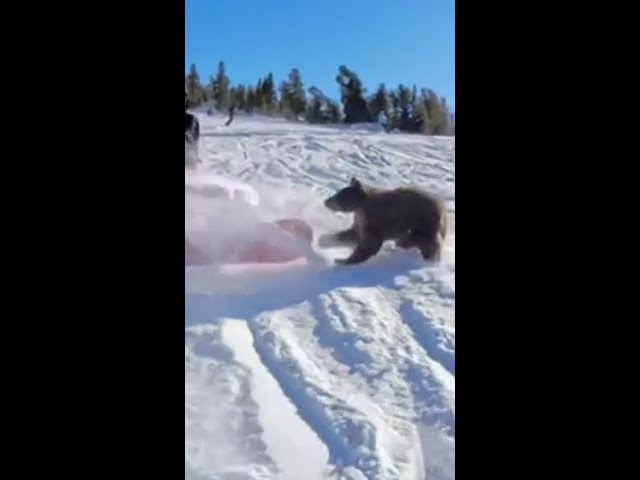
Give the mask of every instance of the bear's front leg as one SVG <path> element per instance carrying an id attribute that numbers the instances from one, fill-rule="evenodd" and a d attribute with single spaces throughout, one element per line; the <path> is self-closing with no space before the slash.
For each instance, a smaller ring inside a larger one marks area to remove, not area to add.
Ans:
<path id="1" fill-rule="evenodd" d="M 378 253 L 382 246 L 383 240 L 382 236 L 370 232 L 365 234 L 363 240 L 357 245 L 355 249 L 349 257 L 345 259 L 337 259 L 336 263 L 340 265 L 350 265 L 362 263 Z"/>
<path id="2" fill-rule="evenodd" d="M 329 234 L 325 234 L 321 235 L 318 239 L 318 245 L 322 248 L 327 248 L 335 246 L 341 246 L 353 244 L 358 244 L 358 234 L 356 230 L 352 228 L 350 228 L 336 233 Z"/>

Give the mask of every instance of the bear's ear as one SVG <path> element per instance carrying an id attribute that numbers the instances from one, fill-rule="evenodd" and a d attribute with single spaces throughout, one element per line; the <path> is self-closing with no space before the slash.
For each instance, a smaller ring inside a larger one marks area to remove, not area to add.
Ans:
<path id="1" fill-rule="evenodd" d="M 351 178 L 350 186 L 356 188 L 361 188 L 361 186 L 360 182 L 354 177 Z"/>

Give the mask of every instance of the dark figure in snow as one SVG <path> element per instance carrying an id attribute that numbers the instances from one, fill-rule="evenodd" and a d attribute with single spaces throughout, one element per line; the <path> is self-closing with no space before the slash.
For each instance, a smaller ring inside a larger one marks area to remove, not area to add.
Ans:
<path id="1" fill-rule="evenodd" d="M 234 103 L 229 109 L 229 118 L 225 125 L 225 126 L 229 126 L 232 122 L 234 118 L 234 113 L 236 106 Z"/>
<path id="2" fill-rule="evenodd" d="M 446 211 L 440 200 L 428 193 L 415 188 L 403 187 L 386 190 L 364 187 L 357 179 L 353 178 L 349 186 L 342 189 L 325 201 L 325 206 L 333 211 L 355 213 L 352 226 L 346 230 L 320 236 L 318 244 L 321 248 L 350 245 L 355 247 L 349 258 L 337 260 L 337 264 L 356 264 L 361 263 L 378 253 L 384 241 L 395 240 L 397 246 L 404 249 L 418 248 L 425 260 L 437 261 L 440 256 L 441 246 L 445 238 L 447 227 Z"/>
<path id="3" fill-rule="evenodd" d="M 200 134 L 200 126 L 197 118 L 193 115 L 187 112 L 189 104 L 189 99 L 187 90 L 185 87 L 185 167 L 195 167 L 196 164 L 200 162 L 198 155 L 198 145 Z"/>

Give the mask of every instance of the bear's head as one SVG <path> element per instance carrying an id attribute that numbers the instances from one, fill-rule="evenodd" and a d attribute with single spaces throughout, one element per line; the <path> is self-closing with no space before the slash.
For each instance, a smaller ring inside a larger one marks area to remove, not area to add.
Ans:
<path id="1" fill-rule="evenodd" d="M 367 195 L 360 182 L 356 179 L 352 178 L 349 186 L 342 189 L 326 200 L 325 200 L 324 205 L 329 209 L 333 211 L 346 212 L 352 212 L 361 207 L 366 199 Z"/>

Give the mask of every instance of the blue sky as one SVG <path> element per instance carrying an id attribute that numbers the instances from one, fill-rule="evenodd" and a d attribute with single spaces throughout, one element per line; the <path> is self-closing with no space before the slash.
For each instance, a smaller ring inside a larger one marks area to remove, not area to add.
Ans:
<path id="1" fill-rule="evenodd" d="M 202 82 L 207 81 L 217 68 L 218 61 L 224 60 L 232 84 L 242 83 L 255 85 L 259 79 L 271 72 L 278 85 L 293 67 L 299 68 L 306 89 L 314 85 L 331 97 L 338 98 L 338 86 L 334 79 L 342 63 L 357 73 L 371 94 L 382 81 L 390 88 L 401 83 L 431 88 L 445 97 L 451 108 L 455 110 L 455 0 L 316 0 L 185 0 L 185 69 L 196 62 Z"/>

